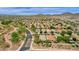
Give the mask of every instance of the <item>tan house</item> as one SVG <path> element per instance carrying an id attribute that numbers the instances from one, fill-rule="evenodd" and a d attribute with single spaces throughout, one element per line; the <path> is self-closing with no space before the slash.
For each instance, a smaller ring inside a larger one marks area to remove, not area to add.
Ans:
<path id="1" fill-rule="evenodd" d="M 57 23 L 56 30 L 57 32 L 61 32 L 62 30 L 62 24 L 60 22 L 58 25 Z"/>
<path id="2" fill-rule="evenodd" d="M 46 37 L 48 40 L 55 41 L 56 39 L 55 35 L 49 34 L 51 35 L 46 35 Z"/>

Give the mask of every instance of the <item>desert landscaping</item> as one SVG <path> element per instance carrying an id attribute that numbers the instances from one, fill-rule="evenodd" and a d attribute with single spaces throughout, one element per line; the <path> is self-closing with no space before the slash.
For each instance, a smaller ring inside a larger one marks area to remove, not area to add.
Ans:
<path id="1" fill-rule="evenodd" d="M 20 24 L 21 23 L 17 21 L 16 23 L 16 21 L 8 20 L 1 20 L 0 23 L 0 50 L 17 50 L 18 48 L 21 44 L 25 37 L 25 34 L 26 28 Z"/>
<path id="2" fill-rule="evenodd" d="M 79 17 L 79 14 L 65 13 L 61 14 L 51 15 L 45 15 L 41 14 L 35 15 L 23 16 L 25 15 L 21 16 L 23 15 L 18 16 L 20 15 L 15 16 L 9 15 L 8 16 L 6 15 L 0 16 L 0 50 L 16 50 L 20 47 L 25 50 L 27 49 L 27 45 L 28 46 L 28 50 L 79 50 L 79 19 L 78 21 Z M 24 43 L 28 43 L 23 45 L 23 46 L 22 45 L 25 40 L 29 42 L 26 42 Z M 24 45 L 26 47 L 23 47 Z"/>

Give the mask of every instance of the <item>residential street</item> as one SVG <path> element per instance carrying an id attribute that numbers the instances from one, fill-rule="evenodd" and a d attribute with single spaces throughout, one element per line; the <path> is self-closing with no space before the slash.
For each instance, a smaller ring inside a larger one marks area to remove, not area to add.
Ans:
<path id="1" fill-rule="evenodd" d="M 29 50 L 31 43 L 32 36 L 30 32 L 30 30 L 27 34 L 27 38 L 26 38 L 25 42 L 20 50 L 20 51 L 24 51 Z"/>

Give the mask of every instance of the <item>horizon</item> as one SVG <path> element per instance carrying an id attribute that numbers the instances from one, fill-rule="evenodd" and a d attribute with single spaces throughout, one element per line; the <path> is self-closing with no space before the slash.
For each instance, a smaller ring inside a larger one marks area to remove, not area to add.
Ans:
<path id="1" fill-rule="evenodd" d="M 0 15 L 36 15 L 40 14 L 49 15 L 47 14 L 51 15 L 58 14 L 69 13 L 76 14 L 74 13 L 79 13 L 79 7 L 0 7 Z"/>

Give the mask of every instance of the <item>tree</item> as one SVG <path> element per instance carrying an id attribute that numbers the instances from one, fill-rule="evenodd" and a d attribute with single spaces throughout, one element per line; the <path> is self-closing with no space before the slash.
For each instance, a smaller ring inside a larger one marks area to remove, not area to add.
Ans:
<path id="1" fill-rule="evenodd" d="M 67 29 L 73 30 L 71 26 L 68 26 Z"/>
<path id="2" fill-rule="evenodd" d="M 25 25 L 21 19 L 20 21 L 17 22 L 22 26 L 26 26 Z"/>
<path id="3" fill-rule="evenodd" d="M 50 29 L 54 29 L 56 28 L 52 25 L 51 27 L 50 25 Z"/>
<path id="4" fill-rule="evenodd" d="M 39 39 L 39 35 L 35 34 L 34 37 L 35 37 L 34 42 L 34 43 L 38 44 L 42 41 Z"/>
<path id="5" fill-rule="evenodd" d="M 71 36 L 72 35 L 72 31 L 67 31 L 67 34 Z"/>
<path id="6" fill-rule="evenodd" d="M 57 36 L 57 42 L 61 42 L 63 38 L 63 36 Z"/>
<path id="7" fill-rule="evenodd" d="M 27 31 L 26 28 L 27 27 L 20 26 L 18 30 L 19 33 L 23 33 Z"/>
<path id="8" fill-rule="evenodd" d="M 14 43 L 17 43 L 18 42 L 20 38 L 18 33 L 16 32 L 14 32 L 10 35 L 12 36 L 12 40 L 10 40 Z"/>
<path id="9" fill-rule="evenodd" d="M 63 40 L 65 43 L 69 43 L 70 39 L 69 41 L 70 37 L 71 36 L 66 35 L 63 37 Z"/>
<path id="10" fill-rule="evenodd" d="M 3 20 L 1 23 L 1 24 L 6 25 L 10 24 L 12 21 L 10 20 Z"/>
<path id="11" fill-rule="evenodd" d="M 65 36 L 63 35 L 67 33 L 63 30 L 61 33 L 62 36 Z"/>
<path id="12" fill-rule="evenodd" d="M 70 36 L 66 36 L 65 34 L 64 36 L 60 35 L 62 36 L 57 36 L 57 42 L 62 42 L 69 43 Z"/>
<path id="13" fill-rule="evenodd" d="M 36 32 L 36 27 L 32 24 L 31 28 L 33 32 Z"/>
<path id="14" fill-rule="evenodd" d="M 54 31 L 51 31 L 51 34 L 54 35 Z"/>
<path id="15" fill-rule="evenodd" d="M 3 36 L 0 36 L 0 44 L 4 43 L 5 42 Z"/>
<path id="16" fill-rule="evenodd" d="M 77 35 L 79 35 L 79 32 L 77 32 Z"/>
<path id="17" fill-rule="evenodd" d="M 34 43 L 38 44 L 42 42 L 41 41 L 40 39 L 36 39 L 35 38 Z"/>

